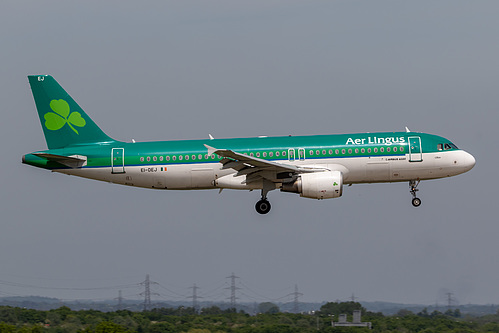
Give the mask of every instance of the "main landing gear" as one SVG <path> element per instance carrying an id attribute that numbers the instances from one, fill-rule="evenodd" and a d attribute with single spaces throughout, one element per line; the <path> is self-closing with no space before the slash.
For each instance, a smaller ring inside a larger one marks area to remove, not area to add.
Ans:
<path id="1" fill-rule="evenodd" d="M 268 190 L 266 190 L 262 189 L 262 196 L 261 200 L 258 201 L 255 206 L 256 210 L 259 214 L 267 214 L 271 209 L 271 205 L 269 201 L 267 200 L 267 196 Z"/>
<path id="2" fill-rule="evenodd" d="M 411 180 L 410 182 L 409 180 L 410 192 L 413 197 L 412 201 L 412 205 L 415 207 L 419 207 L 421 204 L 421 199 L 417 198 L 416 196 L 416 192 L 420 190 L 418 189 L 417 188 L 418 184 L 419 186 L 420 180 L 414 181 L 415 180 Z"/>

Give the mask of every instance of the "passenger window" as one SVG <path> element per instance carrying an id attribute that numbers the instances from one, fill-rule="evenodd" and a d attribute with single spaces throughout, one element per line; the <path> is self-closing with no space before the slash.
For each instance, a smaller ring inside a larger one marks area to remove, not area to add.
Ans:
<path id="1" fill-rule="evenodd" d="M 380 152 L 384 152 L 384 148 L 382 146 L 380 149 Z"/>
<path id="2" fill-rule="evenodd" d="M 368 148 L 367 152 L 368 150 L 368 153 L 371 153 L 371 148 Z"/>
<path id="3" fill-rule="evenodd" d="M 260 157 L 260 153 L 258 151 L 256 154 L 256 157 Z"/>
<path id="4" fill-rule="evenodd" d="M 170 159 L 170 157 L 168 156 L 166 156 L 166 161 L 169 161 Z"/>
<path id="5" fill-rule="evenodd" d="M 394 147 L 393 150 L 395 152 L 397 152 L 397 147 Z"/>
<path id="6" fill-rule="evenodd" d="M 153 158 L 153 161 L 157 161 L 157 157 L 155 155 Z"/>
<path id="7" fill-rule="evenodd" d="M 378 152 L 378 148 L 374 148 L 374 153 L 377 153 Z"/>
<path id="8" fill-rule="evenodd" d="M 348 149 L 348 153 L 351 154 L 352 154 L 352 149 Z"/>
<path id="9" fill-rule="evenodd" d="M 140 157 L 140 161 L 143 162 L 144 162 L 144 157 Z"/>
<path id="10" fill-rule="evenodd" d="M 269 152 L 269 157 L 273 157 L 273 152 Z"/>
<path id="11" fill-rule="evenodd" d="M 176 156 L 173 156 L 172 159 L 174 162 L 176 160 Z"/>
<path id="12" fill-rule="evenodd" d="M 358 154 L 359 153 L 359 149 L 355 149 L 355 153 Z"/>
<path id="13" fill-rule="evenodd" d="M 267 153 L 265 152 L 263 152 L 263 157 L 266 157 L 267 155 Z"/>
<path id="14" fill-rule="evenodd" d="M 322 153 L 322 155 L 326 155 L 326 150 L 323 150 Z"/>
<path id="15" fill-rule="evenodd" d="M 148 156 L 147 159 L 148 163 L 151 159 L 150 156 Z"/>
<path id="16" fill-rule="evenodd" d="M 404 152 L 404 147 L 400 147 L 400 152 Z"/>
<path id="17" fill-rule="evenodd" d="M 365 153 L 365 148 L 362 148 L 361 151 L 361 153 Z"/>
<path id="18" fill-rule="evenodd" d="M 336 156 L 337 155 L 339 155 L 339 151 L 337 148 L 335 151 Z"/>
<path id="19" fill-rule="evenodd" d="M 331 150 L 329 150 L 329 155 L 332 155 L 333 153 L 333 151 Z"/>
<path id="20" fill-rule="evenodd" d="M 318 150 L 316 150 L 316 154 L 319 155 L 320 155 L 320 151 Z"/>
<path id="21" fill-rule="evenodd" d="M 183 158 L 183 156 L 181 155 L 179 155 L 179 160 L 182 160 Z"/>
<path id="22" fill-rule="evenodd" d="M 387 149 L 387 152 L 390 152 L 391 150 L 391 148 L 389 146 Z"/>
<path id="23" fill-rule="evenodd" d="M 284 150 L 282 153 L 282 156 L 286 156 L 286 152 Z"/>
<path id="24" fill-rule="evenodd" d="M 309 152 L 311 156 L 315 154 L 314 153 L 313 150 L 309 150 L 311 151 Z"/>

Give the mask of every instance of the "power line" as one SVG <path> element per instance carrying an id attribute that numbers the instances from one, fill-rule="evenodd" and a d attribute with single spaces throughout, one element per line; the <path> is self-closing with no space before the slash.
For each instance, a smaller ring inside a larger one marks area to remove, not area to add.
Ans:
<path id="1" fill-rule="evenodd" d="M 226 277 L 231 279 L 231 286 L 224 289 L 230 289 L 231 291 L 230 301 L 231 307 L 232 309 L 236 309 L 236 298 L 237 300 L 236 294 L 236 290 L 241 289 L 241 288 L 236 287 L 235 283 L 235 279 L 238 278 L 240 278 L 233 273 L 230 275 L 232 276 Z"/>
<path id="2" fill-rule="evenodd" d="M 303 294 L 298 292 L 298 287 L 296 283 L 295 285 L 295 290 L 293 294 L 294 298 L 293 305 L 293 312 L 295 313 L 299 313 L 299 296 L 303 296 Z"/>
<path id="3" fill-rule="evenodd" d="M 227 284 L 227 282 L 225 282 L 220 285 L 207 291 L 199 293 L 204 297 L 211 297 L 212 294 L 217 291 L 224 288 Z M 217 296 L 219 294 L 218 292 Z"/>
<path id="4" fill-rule="evenodd" d="M 0 279 L 0 284 L 10 286 L 12 287 L 27 288 L 45 289 L 52 290 L 60 290 L 81 291 L 104 290 L 116 289 L 120 288 L 123 289 L 128 288 L 137 287 L 137 284 L 115 285 L 116 286 L 97 287 L 80 288 L 72 287 L 51 287 L 39 286 L 14 282 L 5 281 Z"/>
<path id="5" fill-rule="evenodd" d="M 258 296 L 262 298 L 270 301 L 274 301 L 280 299 L 278 298 L 271 298 L 263 295 L 255 291 L 251 288 L 246 285 L 243 281 L 240 281 L 240 284 L 246 289 L 244 290 L 248 290 Z M 289 294 L 285 296 L 283 297 L 289 296 Z M 282 296 L 281 298 L 283 298 Z"/>
<path id="6" fill-rule="evenodd" d="M 155 295 L 159 296 L 159 294 L 155 293 L 151 293 L 150 286 L 152 284 L 159 284 L 156 282 L 150 281 L 149 273 L 148 275 L 147 273 L 145 281 L 144 281 L 139 285 L 144 285 L 145 289 L 144 293 L 139 294 L 145 297 L 144 302 L 144 311 L 150 310 L 151 306 L 151 295 Z"/>
<path id="7" fill-rule="evenodd" d="M 197 313 L 198 311 L 198 304 L 197 302 L 198 298 L 202 298 L 202 297 L 197 295 L 197 289 L 199 289 L 200 288 L 195 285 L 197 284 L 193 284 L 193 285 L 194 286 L 190 287 L 193 291 L 193 292 L 192 296 L 187 297 L 190 298 L 192 298 L 192 306 L 195 312 Z"/>
<path id="8" fill-rule="evenodd" d="M 159 287 L 164 289 L 172 294 L 176 295 L 177 298 L 180 298 L 185 299 L 186 297 L 186 295 L 185 294 L 181 294 L 167 288 L 161 284 L 157 283 L 156 283 Z"/>
<path id="9" fill-rule="evenodd" d="M 118 300 L 117 310 L 118 308 L 118 310 L 122 310 L 123 309 L 122 302 L 123 304 L 122 290 L 119 290 L 119 296 L 114 300 Z"/>
<path id="10" fill-rule="evenodd" d="M 453 296 L 453 293 L 452 292 L 448 292 L 445 294 L 447 297 L 447 306 L 448 310 L 450 310 L 452 306 L 455 302 L 455 300 Z"/>

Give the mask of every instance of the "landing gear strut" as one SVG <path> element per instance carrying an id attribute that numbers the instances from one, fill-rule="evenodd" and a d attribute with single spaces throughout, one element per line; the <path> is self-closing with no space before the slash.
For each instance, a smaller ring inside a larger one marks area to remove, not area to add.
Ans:
<path id="1" fill-rule="evenodd" d="M 410 192 L 413 197 L 412 201 L 412 205 L 415 207 L 419 207 L 421 204 L 421 199 L 417 198 L 416 196 L 416 192 L 420 190 L 417 188 L 420 182 L 420 180 L 414 181 L 415 180 L 411 180 L 410 182 L 409 180 Z"/>
<path id="2" fill-rule="evenodd" d="M 256 210 L 259 214 L 267 214 L 271 209 L 271 205 L 269 201 L 267 200 L 267 196 L 268 190 L 262 189 L 262 196 L 261 200 L 258 201 L 255 206 Z"/>

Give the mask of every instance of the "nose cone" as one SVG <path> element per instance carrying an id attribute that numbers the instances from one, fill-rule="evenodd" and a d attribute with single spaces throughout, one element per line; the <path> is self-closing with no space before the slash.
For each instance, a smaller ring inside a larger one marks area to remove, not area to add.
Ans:
<path id="1" fill-rule="evenodd" d="M 470 153 L 463 151 L 462 158 L 461 167 L 462 167 L 466 170 L 463 172 L 466 172 L 472 169 L 475 165 L 476 161 L 474 157 Z"/>

